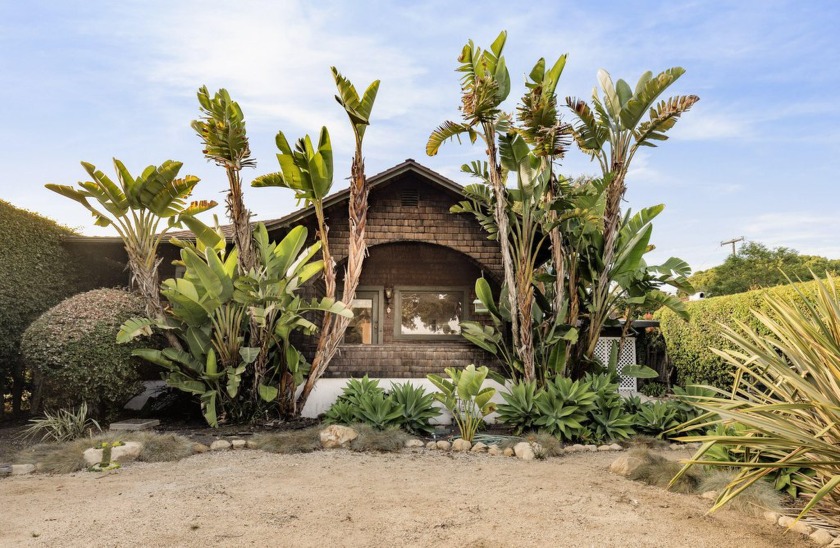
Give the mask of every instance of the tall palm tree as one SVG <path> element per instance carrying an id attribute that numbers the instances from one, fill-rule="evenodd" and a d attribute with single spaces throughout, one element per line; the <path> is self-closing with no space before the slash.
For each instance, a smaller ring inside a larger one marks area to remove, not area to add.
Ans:
<path id="1" fill-rule="evenodd" d="M 190 124 L 204 143 L 204 156 L 225 169 L 229 184 L 226 202 L 228 216 L 233 227 L 233 241 L 239 251 L 239 267 L 244 272 L 257 267 L 258 261 L 252 236 L 250 221 L 251 214 L 244 204 L 240 171 L 245 167 L 256 167 L 256 160 L 252 158 L 246 131 L 243 112 L 237 102 L 232 100 L 227 90 L 221 89 L 211 97 L 206 86 L 202 86 L 197 94 L 203 116 L 199 120 L 195 120 Z"/>
<path id="2" fill-rule="evenodd" d="M 465 74 L 461 80 L 461 110 L 463 122 L 446 121 L 430 134 L 425 150 L 430 157 L 436 155 L 444 141 L 465 135 L 474 143 L 480 136 L 485 143 L 488 161 L 488 179 L 495 198 L 493 215 L 496 223 L 504 270 L 504 279 L 510 305 L 513 344 L 526 370 L 533 370 L 533 352 L 522 344 L 522 330 L 530 329 L 530 325 L 523 325 L 516 312 L 519 303 L 513 255 L 509 239 L 510 227 L 507 212 L 508 198 L 497 145 L 497 133 L 506 133 L 510 126 L 510 118 L 502 113 L 500 106 L 510 93 L 510 78 L 502 52 L 507 38 L 507 31 L 502 31 L 487 51 L 476 47 L 471 39 L 464 47 L 457 61 L 461 63 L 456 70 Z"/>
<path id="3" fill-rule="evenodd" d="M 612 281 L 608 275 L 616 258 L 616 244 L 621 221 L 621 202 L 626 191 L 625 179 L 632 159 L 640 147 L 657 147 L 655 142 L 669 139 L 665 133 L 674 126 L 681 115 L 692 107 L 700 99 L 695 95 L 675 96 L 657 103 L 659 96 L 685 72 L 680 66 L 665 70 L 656 76 L 649 71 L 641 75 L 634 90 L 621 78 L 614 85 L 609 73 L 603 70 L 597 72 L 603 99 L 596 88 L 593 93 L 591 106 L 581 99 L 568 97 L 566 101 L 578 121 L 574 124 L 574 136 L 579 148 L 598 162 L 607 184 L 603 221 L 604 256 L 602 269 L 595 285 L 593 302 L 605 302 Z M 587 358 L 591 358 L 599 334 L 596 329 L 590 329 L 585 347 Z M 598 309 L 592 311 L 591 325 L 600 325 L 610 310 Z M 646 112 L 649 118 L 642 122 Z"/>
<path id="4" fill-rule="evenodd" d="M 329 194 L 333 180 L 333 156 L 328 130 L 324 127 L 321 131 L 317 148 L 313 146 L 309 136 L 299 139 L 293 151 L 282 132 L 278 133 L 277 142 L 281 172 L 259 177 L 251 184 L 256 187 L 279 186 L 294 190 L 298 199 L 312 205 L 315 211 L 324 264 L 325 296 L 331 299 L 336 298 L 336 283 L 335 262 L 332 257 L 323 207 L 323 200 Z M 369 188 L 366 180 L 362 150 L 363 139 L 380 83 L 378 79 L 372 82 L 361 96 L 349 80 L 331 67 L 339 94 L 336 99 L 348 115 L 355 137 L 355 151 L 351 169 L 349 208 L 349 235 L 347 261 L 342 299 L 346 303 L 352 302 L 358 285 L 366 252 L 365 233 L 367 217 Z M 334 356 L 349 323 L 349 316 L 324 312 L 318 344 L 309 374 L 296 404 L 296 413 L 301 412 L 311 392 Z"/>
<path id="5" fill-rule="evenodd" d="M 218 205 L 213 201 L 186 202 L 200 178 L 190 175 L 177 179 L 182 163 L 168 160 L 159 166 L 148 166 L 139 177 L 132 176 L 121 161 L 114 159 L 114 164 L 117 175 L 117 184 L 90 163 L 82 162 L 83 167 L 90 177 L 91 181 L 79 182 L 79 189 L 67 185 L 47 184 L 47 188 L 79 203 L 93 214 L 96 226 L 113 226 L 123 241 L 127 254 L 132 283 L 145 300 L 147 314 L 150 318 L 163 319 L 164 315 L 159 292 L 158 267 L 162 259 L 157 254 L 158 247 L 170 229 L 182 226 L 183 222 L 195 221 L 191 217 Z M 178 341 L 173 336 L 170 341 L 174 347 L 180 348 Z"/>

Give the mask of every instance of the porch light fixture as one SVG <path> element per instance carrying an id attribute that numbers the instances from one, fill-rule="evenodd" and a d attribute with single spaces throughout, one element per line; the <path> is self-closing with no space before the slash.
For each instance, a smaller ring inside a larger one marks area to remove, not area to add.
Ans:
<path id="1" fill-rule="evenodd" d="M 488 314 L 489 312 L 488 308 L 478 298 L 473 301 L 474 309 L 475 314 Z"/>

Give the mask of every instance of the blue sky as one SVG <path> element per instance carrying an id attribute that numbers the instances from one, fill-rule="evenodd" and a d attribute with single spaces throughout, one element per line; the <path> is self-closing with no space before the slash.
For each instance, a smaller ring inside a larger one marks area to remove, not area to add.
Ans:
<path id="1" fill-rule="evenodd" d="M 279 129 L 294 138 L 328 125 L 336 152 L 336 189 L 346 187 L 353 142 L 344 113 L 336 102 L 329 67 L 334 64 L 360 88 L 376 77 L 383 81 L 366 138 L 366 163 L 369 176 L 411 157 L 464 184 L 459 165 L 482 155 L 481 148 L 449 143 L 434 159 L 424 153 L 428 133 L 444 120 L 457 118 L 459 98 L 455 59 L 467 38 L 487 46 L 501 29 L 509 30 L 506 57 L 514 85 L 508 110 L 522 92 L 524 76 L 538 58 L 570 54 L 557 94 L 590 97 L 599 67 L 634 84 L 641 72 L 683 65 L 687 72 L 671 89 L 671 94 L 698 94 L 702 100 L 672 129 L 670 141 L 636 156 L 628 181 L 627 207 L 667 204 L 655 225 L 651 263 L 676 254 L 699 270 L 722 262 L 728 250 L 719 241 L 742 235 L 751 240 L 840 259 L 840 193 L 836 179 L 840 169 L 840 48 L 840 2 L 797 2 L 548 2 L 523 4 L 512 2 L 230 2 L 204 1 L 132 2 L 18 2 L 0 1 L 0 106 L 2 110 L 0 198 L 92 235 L 106 235 L 78 205 L 44 189 L 46 182 L 73 184 L 84 176 L 78 161 L 87 160 L 110 172 L 112 156 L 122 159 L 133 172 L 168 159 L 183 161 L 184 171 L 203 178 L 193 197 L 221 201 L 226 183 L 222 170 L 206 162 L 189 124 L 198 114 L 195 92 L 199 86 L 226 87 L 244 109 L 257 168 L 246 173 L 246 180 L 277 169 L 273 137 Z M 282 189 L 246 189 L 246 203 L 262 220 L 281 216 L 296 207 L 290 192 Z M 569 175 L 594 174 L 597 166 L 573 149 L 562 164 Z"/>

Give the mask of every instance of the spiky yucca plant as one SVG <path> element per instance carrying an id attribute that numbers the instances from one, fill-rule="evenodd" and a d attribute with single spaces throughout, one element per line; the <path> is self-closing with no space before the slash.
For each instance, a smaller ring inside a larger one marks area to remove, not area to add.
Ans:
<path id="1" fill-rule="evenodd" d="M 703 445 L 674 479 L 675 482 L 694 465 L 737 467 L 740 471 L 721 494 L 712 510 L 719 508 L 758 481 L 782 469 L 798 468 L 815 471 L 813 477 L 800 474 L 797 480 L 807 500 L 798 519 L 813 511 L 834 525 L 840 525 L 840 300 L 834 280 L 830 277 L 825 281 L 817 280 L 816 296 L 810 297 L 800 292 L 796 301 L 767 296 L 771 313 L 752 312 L 769 331 L 770 335 L 759 335 L 739 321 L 737 330 L 724 326 L 724 336 L 736 346 L 733 350 L 714 351 L 735 368 L 735 379 L 731 395 L 719 391 L 716 397 L 694 397 L 696 407 L 720 416 L 709 425 L 739 424 L 744 428 L 737 431 L 720 430 L 726 434 L 683 437 L 682 441 L 700 441 Z M 732 448 L 748 456 L 742 460 L 715 461 L 705 455 L 713 448 Z"/>

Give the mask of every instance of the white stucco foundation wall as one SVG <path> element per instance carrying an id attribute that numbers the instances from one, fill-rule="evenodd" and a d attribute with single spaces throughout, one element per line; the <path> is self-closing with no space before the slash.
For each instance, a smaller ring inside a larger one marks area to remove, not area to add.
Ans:
<path id="1" fill-rule="evenodd" d="M 345 378 L 322 378 L 316 384 L 302 412 L 303 417 L 314 418 L 321 414 L 326 412 L 341 394 L 349 379 Z M 400 384 L 408 382 L 415 386 L 421 386 L 431 393 L 439 391 L 427 378 L 379 378 L 379 386 L 388 391 L 393 384 Z M 450 425 L 452 418 L 439 402 L 435 403 L 442 410 L 441 415 L 429 422 L 433 424 Z M 508 391 L 497 382 L 487 379 L 483 386 L 496 388 L 497 392 L 492 400 L 498 404 L 505 403 L 498 391 L 502 390 Z M 485 420 L 489 423 L 495 423 L 496 413 L 492 413 Z"/>

